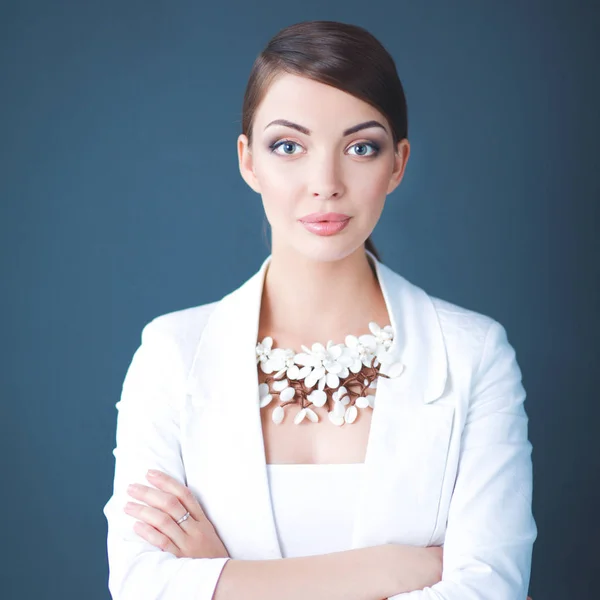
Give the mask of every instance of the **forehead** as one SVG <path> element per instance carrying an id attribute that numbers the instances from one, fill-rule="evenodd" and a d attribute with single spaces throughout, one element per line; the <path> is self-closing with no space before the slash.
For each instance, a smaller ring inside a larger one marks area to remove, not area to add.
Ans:
<path id="1" fill-rule="evenodd" d="M 350 126 L 361 120 L 376 119 L 384 119 L 383 115 L 375 108 L 366 102 L 340 89 L 300 76 L 286 73 L 276 77 L 269 87 L 258 108 L 255 117 L 255 123 L 263 127 L 272 120 L 278 118 L 285 118 L 306 126 L 311 129 L 316 128 L 318 124 L 326 124 L 335 121 L 338 132 L 340 123 Z"/>

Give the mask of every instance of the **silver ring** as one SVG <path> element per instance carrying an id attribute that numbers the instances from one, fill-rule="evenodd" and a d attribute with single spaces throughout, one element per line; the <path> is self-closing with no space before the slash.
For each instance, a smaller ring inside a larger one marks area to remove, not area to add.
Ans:
<path id="1" fill-rule="evenodd" d="M 185 515 L 184 515 L 177 521 L 176 522 L 178 525 L 189 518 L 190 514 L 189 510 Z"/>

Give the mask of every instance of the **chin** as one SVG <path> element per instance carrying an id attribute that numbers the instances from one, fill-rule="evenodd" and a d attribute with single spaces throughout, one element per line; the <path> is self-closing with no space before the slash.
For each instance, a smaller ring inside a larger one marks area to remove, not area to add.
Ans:
<path id="1" fill-rule="evenodd" d="M 314 236 L 318 239 L 308 242 L 300 242 L 294 245 L 294 250 L 299 254 L 311 260 L 319 262 L 330 262 L 342 260 L 351 255 L 358 250 L 364 247 L 364 241 L 337 238 L 337 236 L 323 237 Z"/>

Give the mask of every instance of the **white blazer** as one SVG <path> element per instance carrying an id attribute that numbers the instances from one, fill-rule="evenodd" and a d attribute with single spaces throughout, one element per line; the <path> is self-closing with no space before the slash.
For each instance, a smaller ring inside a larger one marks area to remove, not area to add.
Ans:
<path id="1" fill-rule="evenodd" d="M 356 507 L 351 548 L 391 543 L 444 547 L 442 582 L 424 590 L 395 595 L 393 600 L 525 600 L 529 584 L 532 548 L 538 532 L 532 513 L 532 464 L 521 372 L 503 326 L 492 318 L 431 296 L 367 253 L 375 266 L 395 336 L 390 352 L 406 366 L 398 379 L 379 378 L 365 460 L 365 478 Z M 141 342 L 127 371 L 118 407 L 113 493 L 103 509 L 108 523 L 109 586 L 113 599 L 210 600 L 226 560 L 178 558 L 145 542 L 131 529 L 135 519 L 122 512 L 130 482 L 149 484 L 144 474 L 151 468 L 167 472 L 192 489 L 233 559 L 281 559 L 270 497 L 260 415 L 255 354 L 262 292 L 269 255 L 256 274 L 221 300 L 159 316 L 144 327 Z"/>

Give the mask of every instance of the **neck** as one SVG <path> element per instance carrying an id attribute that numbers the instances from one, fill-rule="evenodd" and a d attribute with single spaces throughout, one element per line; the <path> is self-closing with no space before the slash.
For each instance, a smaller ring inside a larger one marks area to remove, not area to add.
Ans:
<path id="1" fill-rule="evenodd" d="M 261 329 L 264 334 L 283 336 L 309 345 L 316 341 L 324 343 L 330 338 L 336 343 L 343 341 L 343 336 L 350 333 L 358 335 L 369 332 L 368 323 L 373 320 L 383 327 L 388 323 L 387 311 L 381 290 L 364 248 L 360 247 L 356 252 L 340 260 L 332 261 L 315 261 L 296 253 L 273 253 L 265 275 L 261 308 Z"/>

